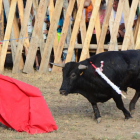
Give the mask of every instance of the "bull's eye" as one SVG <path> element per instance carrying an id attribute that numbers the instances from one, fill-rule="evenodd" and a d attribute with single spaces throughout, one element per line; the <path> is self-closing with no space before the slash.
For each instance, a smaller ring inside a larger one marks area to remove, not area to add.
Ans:
<path id="1" fill-rule="evenodd" d="M 74 74 L 73 72 L 70 77 L 73 78 L 77 77 L 76 76 L 75 72 Z"/>

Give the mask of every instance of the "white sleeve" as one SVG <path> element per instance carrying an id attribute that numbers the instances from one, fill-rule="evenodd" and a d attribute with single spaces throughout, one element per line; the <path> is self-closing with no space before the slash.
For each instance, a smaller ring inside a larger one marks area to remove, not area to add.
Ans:
<path id="1" fill-rule="evenodd" d="M 137 19 L 137 15 L 135 15 L 134 20 L 136 20 Z"/>

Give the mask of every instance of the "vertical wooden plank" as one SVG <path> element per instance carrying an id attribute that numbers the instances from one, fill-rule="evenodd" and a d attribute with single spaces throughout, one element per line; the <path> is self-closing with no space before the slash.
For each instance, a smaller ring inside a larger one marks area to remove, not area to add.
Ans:
<path id="1" fill-rule="evenodd" d="M 98 43 L 97 48 L 96 54 L 103 52 L 104 52 L 104 42 L 106 35 L 109 23 L 109 19 L 111 14 L 112 6 L 112 1 L 114 0 L 109 0 L 107 6 L 104 20 L 101 33 L 100 38 Z"/>
<path id="2" fill-rule="evenodd" d="M 23 0 L 18 0 L 18 4 L 19 14 L 21 25 L 22 25 L 24 14 L 24 9 Z M 28 33 L 27 30 L 25 34 L 24 45 L 24 46 L 27 51 L 29 47 L 29 38 L 26 37 L 28 37 Z"/>
<path id="3" fill-rule="evenodd" d="M 71 30 L 71 28 L 72 20 L 70 19 L 67 33 L 66 40 L 68 42 L 65 42 L 66 44 L 67 49 L 70 41 L 72 28 Z M 68 9 L 68 5 L 69 5 L 68 1 L 64 1 L 63 5 L 65 9 L 63 11 L 64 15 L 64 19 L 65 19 L 67 10 Z M 72 9 L 73 9 L 73 8 L 72 7 Z M 72 15 L 71 16 L 72 18 Z"/>
<path id="4" fill-rule="evenodd" d="M 3 30 L 2 32 L 3 28 L 2 30 L 3 26 L 3 5 L 2 0 L 0 0 L 0 40 L 3 40 Z"/>
<path id="5" fill-rule="evenodd" d="M 27 73 L 31 73 L 33 69 L 33 66 L 35 59 L 38 46 L 38 42 L 41 36 L 42 32 L 42 28 L 45 16 L 46 13 L 49 0 L 41 0 L 39 4 L 39 7 L 37 11 L 36 19 L 33 32 L 32 37 L 29 48 L 28 53 L 26 59 L 25 65 L 23 71 L 23 72 Z"/>
<path id="6" fill-rule="evenodd" d="M 14 36 L 15 38 L 19 38 L 19 21 L 18 20 L 20 19 L 17 19 L 16 14 L 15 14 L 13 22 L 13 26 Z M 18 42 L 18 40 L 15 41 Z"/>
<path id="7" fill-rule="evenodd" d="M 70 0 L 67 10 L 63 26 L 61 34 L 61 36 L 57 50 L 55 57 L 54 63 L 61 63 L 61 57 L 63 49 L 65 42 L 66 37 L 68 30 L 69 25 L 72 12 L 74 6 L 75 0 Z M 53 66 L 53 71 L 52 69 L 53 72 L 58 70 L 56 66 Z"/>
<path id="8" fill-rule="evenodd" d="M 7 28 L 6 28 L 4 40 L 9 40 L 10 39 L 10 35 L 12 27 L 12 25 L 15 13 L 16 6 L 17 0 L 12 0 L 9 14 L 7 24 Z M 3 44 L 3 45 L 0 56 L 0 73 L 2 73 L 4 69 L 4 65 L 6 57 L 7 50 L 9 42 L 10 41 L 5 41 Z"/>
<path id="9" fill-rule="evenodd" d="M 90 42 L 92 35 L 94 27 L 96 22 L 99 9 L 101 1 L 102 0 L 96 0 L 95 3 L 94 7 L 90 20 L 89 25 L 86 36 L 84 44 L 82 51 L 81 58 L 80 56 L 80 61 L 81 61 L 87 58 L 89 48 Z"/>
<path id="10" fill-rule="evenodd" d="M 83 10 L 82 17 L 80 24 L 81 36 L 82 43 L 82 47 L 83 47 L 86 36 L 86 27 L 85 18 L 85 14 Z M 80 5 L 80 1 L 78 0 L 77 0 L 78 4 L 78 7 Z M 88 52 L 88 58 L 89 56 L 89 50 Z M 81 50 L 82 50 L 82 49 L 81 48 Z M 78 53 L 78 52 L 77 51 L 77 53 Z"/>
<path id="11" fill-rule="evenodd" d="M 114 20 L 113 9 L 112 9 L 110 18 L 109 23 L 110 36 L 113 36 L 113 30 Z M 113 50 L 117 51 L 118 51 L 118 50 L 117 37 L 115 40 L 116 44 L 115 42 L 115 49 Z"/>
<path id="12" fill-rule="evenodd" d="M 76 18 L 74 25 L 73 30 L 71 37 L 70 43 L 68 49 L 66 60 L 66 63 L 70 61 L 71 61 L 72 56 L 73 52 L 76 39 L 79 28 L 82 15 L 83 11 L 82 13 L 84 5 L 84 0 L 81 0 L 79 8 L 77 13 Z"/>
<path id="13" fill-rule="evenodd" d="M 33 6 L 36 12 L 38 9 L 38 0 L 33 0 Z"/>
<path id="14" fill-rule="evenodd" d="M 139 26 L 138 35 L 137 33 L 137 38 L 136 42 L 135 49 L 140 49 L 140 28 Z"/>
<path id="15" fill-rule="evenodd" d="M 4 11 L 3 2 L 2 5 L 2 37 L 4 40 Z"/>
<path id="16" fill-rule="evenodd" d="M 51 52 L 54 40 L 55 35 L 56 35 L 58 23 L 62 8 L 63 4 L 63 0 L 57 0 L 56 3 L 52 18 L 52 23 L 51 21 L 49 32 L 45 46 L 43 55 L 42 60 L 40 66 L 39 72 L 42 73 L 46 73 L 48 70 L 48 65 Z"/>
<path id="17" fill-rule="evenodd" d="M 139 27 L 140 23 L 140 14 L 139 14 L 136 24 L 134 28 L 134 43 L 136 43 L 137 36 L 138 32 L 140 25 Z"/>
<path id="18" fill-rule="evenodd" d="M 3 5 L 2 0 L 0 0 L 0 41 L 3 40 L 3 30 L 2 32 L 3 24 L 3 12 L 2 8 L 3 10 Z"/>
<path id="19" fill-rule="evenodd" d="M 0 41 L 4 40 L 3 39 L 3 25 L 4 27 L 3 20 L 3 5 L 2 0 L 0 0 Z M 1 42 L 0 44 L 0 53 L 1 51 Z"/>
<path id="20" fill-rule="evenodd" d="M 16 48 L 16 42 L 19 40 L 12 40 L 13 39 L 20 37 L 19 36 L 19 27 L 17 21 L 16 14 L 14 17 L 12 30 L 11 31 L 11 38 L 10 36 L 11 40 L 13 41 L 9 42 L 11 43 L 11 47 L 12 57 L 13 63 L 14 63 Z M 9 9 L 11 2 L 9 0 L 5 0 L 4 2 L 4 6 L 6 15 L 7 20 L 8 19 Z M 20 69 L 23 69 L 23 64 L 24 66 L 23 59 L 21 59 L 20 64 Z"/>
<path id="21" fill-rule="evenodd" d="M 99 17 L 99 12 L 98 12 L 96 21 L 95 25 L 96 35 L 97 44 L 98 44 L 101 32 L 101 27 Z M 94 9 L 95 0 L 92 0 L 93 6 Z"/>
<path id="22" fill-rule="evenodd" d="M 123 13 L 124 17 L 125 27 L 127 27 L 127 24 L 130 11 L 129 8 L 129 4 L 127 0 L 126 0 L 124 6 Z M 131 35 L 129 43 L 130 49 L 134 49 L 134 39 L 132 29 L 131 31 Z"/>
<path id="23" fill-rule="evenodd" d="M 84 10 L 83 9 L 82 18 L 80 23 L 81 37 L 82 43 L 82 47 L 83 47 L 86 36 L 86 29 L 85 16 Z M 78 0 L 77 0 L 78 4 L 78 7 L 80 5 L 80 1 Z M 88 58 L 90 56 L 88 51 Z M 82 51 L 82 48 L 81 49 Z M 78 52 L 77 51 L 77 53 L 78 53 Z"/>
<path id="24" fill-rule="evenodd" d="M 134 21 L 135 14 L 138 3 L 138 0 L 133 0 L 130 12 L 129 18 L 127 23 L 125 35 L 122 47 L 122 50 L 127 50 L 129 44 L 131 32 L 132 32 L 132 28 Z"/>
<path id="25" fill-rule="evenodd" d="M 116 43 L 116 39 L 118 32 L 119 27 L 121 18 L 124 5 L 125 0 L 119 0 L 118 8 L 117 11 L 114 24 L 113 27 L 112 36 L 111 37 L 109 49 L 110 51 L 113 50 L 114 50 Z"/>
<path id="26" fill-rule="evenodd" d="M 10 8 L 9 2 L 10 1 L 7 0 L 3 1 L 6 17 L 8 20 L 9 10 L 9 6 Z M 11 40 L 11 45 L 12 57 L 13 62 L 14 60 L 16 49 L 16 41 L 14 40 L 12 42 Z M 11 34 L 11 36 L 10 34 L 11 39 L 15 39 L 15 36 L 14 31 L 12 26 Z M 13 24 L 13 23 L 12 22 L 12 24 Z"/>
<path id="27" fill-rule="evenodd" d="M 51 23 L 54 10 L 54 2 L 52 1 L 50 1 L 49 9 L 50 21 L 50 25 Z M 54 54 L 55 57 L 57 49 L 58 44 L 58 40 L 57 33 L 56 33 L 53 46 Z"/>
<path id="28" fill-rule="evenodd" d="M 13 37 L 15 38 L 19 38 L 19 27 L 20 21 L 21 20 L 17 19 L 16 14 L 15 14 L 13 22 L 13 28 L 14 36 Z M 14 62 L 16 50 L 16 46 L 17 48 L 16 42 L 18 42 L 18 40 L 14 40 L 16 41 L 12 41 L 12 47 L 11 48 L 12 52 L 12 56 L 14 56 L 13 59 L 13 64 Z M 22 56 L 21 56 L 19 69 L 22 70 L 24 66 L 24 64 Z M 18 13 L 24 8 L 22 7 L 18 7 Z M 23 4 L 23 1 L 19 0 L 18 1 L 18 3 L 22 2 Z M 13 48 L 14 45 L 14 50 Z M 12 40 L 12 37 L 11 38 Z"/>
<path id="29" fill-rule="evenodd" d="M 82 40 L 82 43 L 83 45 L 86 37 L 86 28 L 85 19 L 84 10 L 82 14 L 82 19 L 80 23 L 81 36 Z M 80 1 L 78 0 L 77 0 L 78 4 L 79 5 L 80 5 Z"/>
<path id="30" fill-rule="evenodd" d="M 30 14 L 32 4 L 32 0 L 28 1 L 27 1 L 26 5 L 25 12 L 22 23 L 21 27 L 21 31 L 19 37 L 20 38 L 26 37 L 25 36 L 25 35 L 27 31 L 27 26 Z M 24 39 L 20 39 L 18 42 L 17 51 L 16 49 L 15 59 L 12 72 L 15 73 L 19 72 L 19 68 L 20 60 L 19 58 L 21 58 L 22 51 L 23 49 Z"/>
<path id="31" fill-rule="evenodd" d="M 140 14 L 139 14 L 137 22 L 137 26 L 135 28 L 137 27 L 138 28 L 134 30 L 139 30 L 134 32 L 134 37 L 136 41 L 135 49 L 140 49 L 140 25 L 139 27 L 140 21 Z M 140 7 L 140 1 L 139 3 L 139 9 Z M 136 32 L 137 32 L 137 33 L 136 34 Z"/>

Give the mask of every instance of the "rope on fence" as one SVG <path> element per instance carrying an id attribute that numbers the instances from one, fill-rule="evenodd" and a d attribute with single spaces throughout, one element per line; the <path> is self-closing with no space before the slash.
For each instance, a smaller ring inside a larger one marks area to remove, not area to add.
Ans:
<path id="1" fill-rule="evenodd" d="M 14 39 L 4 40 L 0 41 L 0 45 L 2 42 L 8 41 L 11 41 L 23 39 L 30 38 L 34 38 L 32 37 L 24 37 L 22 38 L 18 38 Z"/>

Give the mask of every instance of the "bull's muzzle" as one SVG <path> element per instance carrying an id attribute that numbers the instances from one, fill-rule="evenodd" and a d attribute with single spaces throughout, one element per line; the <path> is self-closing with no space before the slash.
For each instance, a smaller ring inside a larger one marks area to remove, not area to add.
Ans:
<path id="1" fill-rule="evenodd" d="M 59 93 L 66 96 L 67 95 L 68 95 L 65 90 L 58 90 L 61 92 Z"/>

